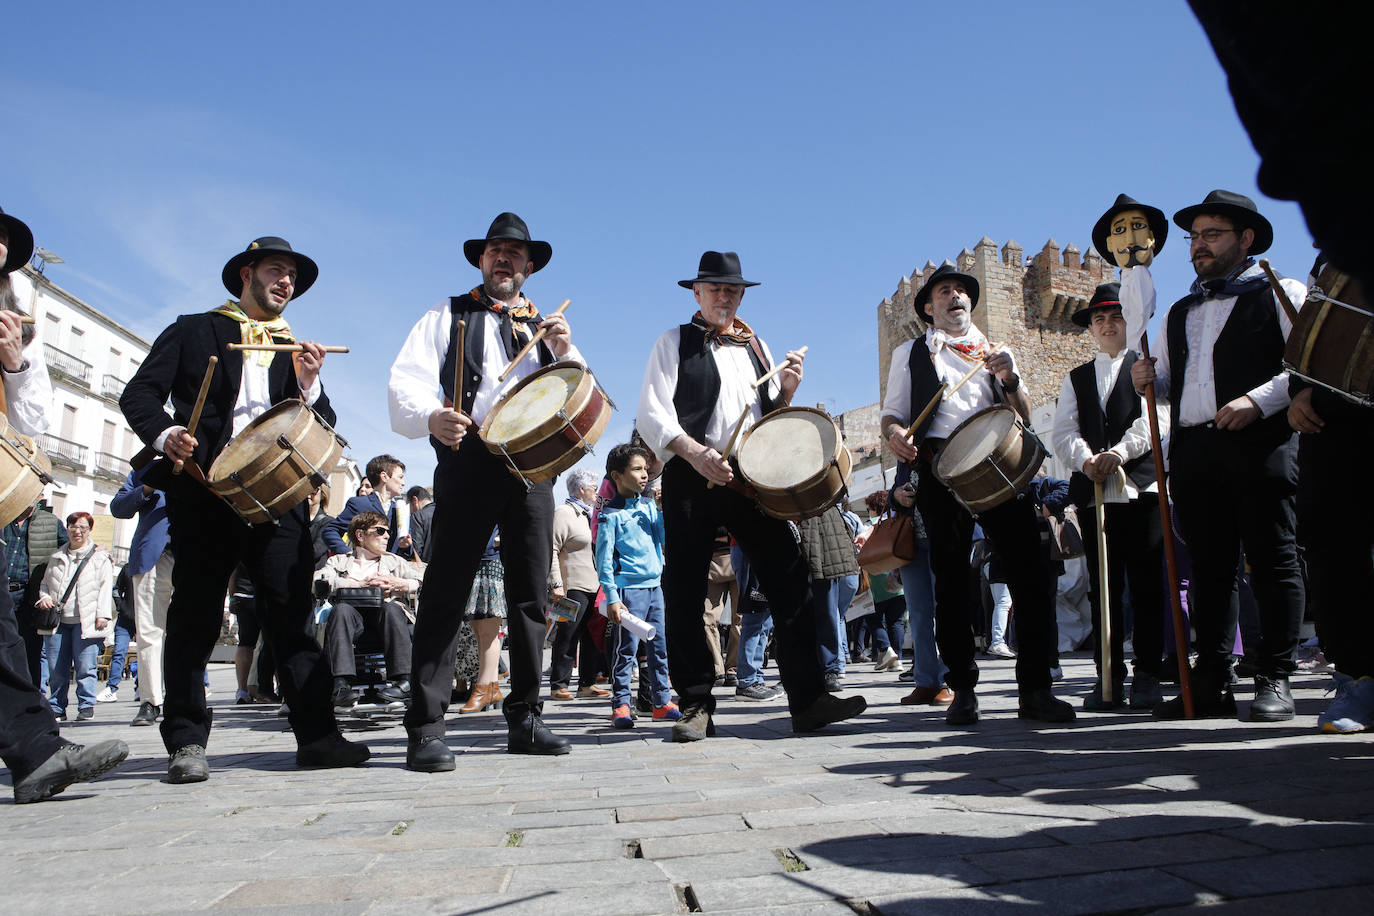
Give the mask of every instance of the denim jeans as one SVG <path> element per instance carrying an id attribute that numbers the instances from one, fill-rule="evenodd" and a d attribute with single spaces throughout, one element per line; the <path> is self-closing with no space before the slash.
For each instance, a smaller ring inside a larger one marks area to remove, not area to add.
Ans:
<path id="1" fill-rule="evenodd" d="M 748 612 L 741 614 L 741 625 L 740 646 L 737 673 L 739 687 L 746 687 L 751 685 L 764 683 L 765 650 L 773 625 L 771 612 L 765 610 L 760 612 Z"/>
<path id="2" fill-rule="evenodd" d="M 840 671 L 844 671 L 850 655 L 848 643 L 848 628 L 846 624 L 846 615 L 849 607 L 858 590 L 859 576 L 857 574 L 850 576 L 846 576 L 839 579 L 840 586 L 837 603 L 840 623 L 839 636 L 840 636 L 839 653 L 841 660 Z"/>
<path id="3" fill-rule="evenodd" d="M 627 611 L 655 628 L 657 633 L 647 649 L 647 672 L 650 680 L 652 704 L 656 707 L 666 706 L 671 701 L 671 689 L 669 684 L 663 596 L 661 588 L 621 588 L 620 595 Z M 622 626 L 612 625 L 607 628 L 607 644 L 612 650 L 612 690 L 611 707 L 634 706 L 630 684 L 640 640 Z"/>
<path id="4" fill-rule="evenodd" d="M 824 676 L 838 676 L 845 671 L 845 658 L 842 652 L 846 641 L 844 623 L 839 607 L 841 579 L 820 579 L 812 581 L 811 585 L 816 613 L 817 655 Z"/>
<path id="5" fill-rule="evenodd" d="M 943 681 L 947 669 L 939 657 L 935 639 L 935 609 L 934 586 L 930 565 L 929 542 L 918 538 L 916 558 L 898 570 L 903 586 L 913 647 L 914 686 L 937 688 Z"/>
<path id="6" fill-rule="evenodd" d="M 47 637 L 45 644 L 49 667 L 49 701 L 54 714 L 62 714 L 68 706 L 68 691 L 73 663 L 76 671 L 76 693 L 78 709 L 94 708 L 96 701 L 97 668 L 100 649 L 103 645 L 103 638 L 84 639 L 81 635 L 81 624 L 59 624 L 55 633 Z"/>
<path id="7" fill-rule="evenodd" d="M 993 607 L 989 638 L 989 644 L 994 645 L 1005 642 L 1010 610 L 1012 606 L 1012 600 L 1010 590 L 1006 583 L 996 582 L 989 582 L 989 587 L 993 600 Z"/>
<path id="8" fill-rule="evenodd" d="M 904 597 L 900 595 L 882 600 L 876 604 L 874 614 L 871 615 L 875 653 L 880 655 L 890 648 L 900 657 L 903 653 L 904 629 L 902 621 L 903 614 L 906 609 Z"/>
<path id="9" fill-rule="evenodd" d="M 115 691 L 122 682 L 128 647 L 131 641 L 132 633 L 127 627 L 128 619 L 123 617 L 116 617 L 113 639 L 113 648 L 107 685 L 110 690 Z"/>

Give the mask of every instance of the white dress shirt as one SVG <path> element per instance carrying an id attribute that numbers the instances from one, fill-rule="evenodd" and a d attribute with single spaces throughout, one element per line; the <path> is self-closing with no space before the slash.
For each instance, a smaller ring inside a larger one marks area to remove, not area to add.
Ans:
<path id="1" fill-rule="evenodd" d="M 428 417 L 445 406 L 440 374 L 448 347 L 452 319 L 450 303 L 447 299 L 428 310 L 413 327 L 391 367 L 388 389 L 389 414 L 393 431 L 412 439 L 429 436 Z M 500 337 L 500 316 L 486 309 L 470 311 L 466 334 L 482 334 L 482 372 L 480 378 L 469 376 L 464 385 L 478 384 L 470 417 L 479 427 L 496 403 L 523 379 L 540 368 L 538 348 L 532 349 L 503 383 L 496 380 L 508 362 Z M 561 359 L 586 364 L 574 345 Z M 515 322 L 516 336 L 528 340 L 530 333 L 521 322 Z"/>
<path id="2" fill-rule="evenodd" d="M 908 370 L 911 348 L 919 341 L 928 348 L 939 346 L 938 351 L 932 353 L 932 360 L 939 380 L 951 390 L 973 367 L 976 362 L 964 358 L 951 348 L 937 345 L 934 327 L 928 329 L 924 337 L 902 344 L 894 351 L 890 365 L 887 392 L 880 415 L 895 417 L 908 426 L 926 405 L 911 405 L 911 383 Z M 947 395 L 934 410 L 932 422 L 925 435 L 930 438 L 944 439 L 949 437 L 961 423 L 978 411 L 997 404 L 992 387 L 998 383 L 992 374 L 984 370 L 977 373 L 959 390 Z M 1015 360 L 1009 350 L 1004 350 L 1012 359 L 1015 372 Z"/>
<path id="3" fill-rule="evenodd" d="M 1229 296 L 1209 299 L 1190 308 L 1185 317 L 1185 332 L 1189 345 L 1184 372 L 1185 385 L 1182 400 L 1172 408 L 1178 424 L 1184 427 L 1202 425 L 1214 421 L 1221 404 L 1217 403 L 1213 353 L 1216 342 L 1232 312 L 1237 297 Z M 1287 408 L 1290 402 L 1288 390 L 1288 373 L 1286 369 L 1247 392 L 1265 418 Z M 1170 392 L 1170 357 L 1168 347 L 1169 322 L 1177 317 L 1172 307 L 1162 323 L 1152 354 L 1156 356 L 1156 397 L 1173 399 Z M 1299 281 L 1286 278 L 1280 281 L 1295 307 L 1300 308 L 1306 297 L 1306 287 Z M 1286 341 L 1291 329 L 1291 322 L 1269 292 L 1270 299 L 1276 311 L 1282 335 Z"/>
<path id="4" fill-rule="evenodd" d="M 255 359 L 243 358 L 240 387 L 231 416 L 231 437 L 236 437 L 255 419 L 273 406 L 271 398 L 269 366 L 261 365 Z M 317 374 L 314 384 L 307 390 L 302 392 L 302 399 L 307 406 L 313 406 L 322 393 L 322 384 Z M 165 452 L 165 442 L 173 430 L 186 428 L 178 425 L 167 428 L 153 441 L 153 449 L 159 452 Z"/>
<path id="5" fill-rule="evenodd" d="M 36 335 L 31 342 L 23 348 L 23 357 L 28 363 L 28 368 L 18 373 L 2 372 L 8 422 L 23 434 L 33 436 L 46 432 L 49 426 L 49 412 L 53 398 L 53 394 L 41 344 Z"/>
<path id="6" fill-rule="evenodd" d="M 1094 455 L 1093 449 L 1082 436 L 1077 396 L 1070 375 L 1065 375 L 1051 427 L 1050 444 L 1054 454 L 1072 470 L 1081 472 L 1085 462 Z M 1150 452 L 1150 429 L 1144 399 L 1140 398 L 1140 414 L 1119 441 L 1107 450 L 1121 458 L 1123 464 Z M 1095 355 L 1094 366 L 1099 405 L 1104 408 L 1121 372 L 1127 349 L 1113 357 L 1101 351 Z M 1169 428 L 1169 415 L 1167 403 L 1157 399 L 1156 410 L 1160 431 L 1162 448 L 1167 456 L 1167 436 Z M 1139 491 L 1128 479 L 1124 495 L 1133 500 Z M 1158 487 L 1155 481 L 1145 492 L 1157 492 Z"/>
<path id="7" fill-rule="evenodd" d="M 637 428 L 649 446 L 661 460 L 668 461 L 673 455 L 668 446 L 677 437 L 686 434 L 679 422 L 673 399 L 678 379 L 680 341 L 680 327 L 674 327 L 660 336 L 652 351 L 646 368 L 636 416 Z M 741 438 L 762 416 L 761 397 L 752 387 L 757 375 L 747 346 L 723 346 L 712 340 L 707 345 L 711 350 L 720 378 L 720 391 L 706 427 L 704 444 L 722 453 L 747 405 L 753 405 L 741 431 Z M 781 383 L 776 376 L 767 383 L 770 395 L 776 400 L 781 399 Z M 768 367 L 774 366 L 771 352 L 763 341 L 759 339 Z"/>

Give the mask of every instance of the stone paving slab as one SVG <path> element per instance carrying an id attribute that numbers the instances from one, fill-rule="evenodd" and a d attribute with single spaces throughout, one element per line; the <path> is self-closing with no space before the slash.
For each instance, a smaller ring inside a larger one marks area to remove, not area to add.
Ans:
<path id="1" fill-rule="evenodd" d="M 109 913 L 108 887 L 121 887 L 118 908 L 136 913 L 190 912 L 305 914 L 525 913 L 562 916 L 692 912 L 810 914 L 996 913 L 1038 907 L 1058 913 L 1169 912 L 1202 905 L 1249 914 L 1366 911 L 1374 889 L 1374 740 L 1369 736 L 1326 736 L 1314 729 L 1326 677 L 1300 674 L 1293 682 L 1301 716 L 1289 723 L 1161 722 L 1136 714 L 1081 715 L 1072 725 L 1041 726 L 1016 719 L 1013 662 L 981 661 L 983 722 L 970 728 L 947 729 L 940 710 L 900 707 L 909 685 L 854 665 L 845 684 L 871 701 L 861 721 L 793 737 L 783 703 L 739 704 L 721 692 L 717 737 L 694 745 L 672 745 L 666 724 L 644 720 L 630 733 L 610 729 L 603 702 L 548 704 L 547 722 L 575 742 L 572 755 L 549 759 L 506 755 L 499 712 L 453 718 L 447 739 L 459 757 L 452 774 L 416 774 L 404 770 L 405 737 L 396 718 L 346 723 L 375 753 L 368 767 L 330 771 L 297 771 L 292 738 L 273 707 L 232 705 L 232 670 L 212 668 L 216 725 L 209 752 L 213 777 L 201 786 L 169 786 L 158 730 L 128 728 L 134 703 L 100 704 L 96 719 L 64 730 L 74 741 L 127 740 L 132 758 L 96 785 L 73 787 L 49 803 L 19 807 L 0 804 L 3 915 Z M 1091 661 L 1068 656 L 1058 694 L 1078 702 L 1092 684 Z"/>

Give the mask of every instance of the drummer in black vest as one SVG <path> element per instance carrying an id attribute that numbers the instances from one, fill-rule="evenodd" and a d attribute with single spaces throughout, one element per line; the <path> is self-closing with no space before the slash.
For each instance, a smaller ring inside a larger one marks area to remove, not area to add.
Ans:
<path id="1" fill-rule="evenodd" d="M 724 525 L 748 557 L 774 616 L 780 678 L 786 691 L 794 732 L 808 732 L 861 713 L 867 707 L 863 697 L 836 697 L 826 692 L 817 652 L 817 622 L 806 564 L 786 522 L 763 515 L 732 465 L 722 457 L 740 416 L 752 405 L 740 436 L 772 409 L 790 404 L 802 376 L 803 353 L 788 351 L 786 368 L 756 392 L 752 384 L 773 367 L 770 350 L 737 315 L 746 288 L 759 284 L 743 279 L 737 253 L 708 251 L 701 256 L 697 277 L 678 284 L 692 291 L 700 309 L 690 321 L 662 334 L 656 343 L 646 368 L 636 419 L 646 443 L 666 464 L 662 479 L 662 503 L 666 534 L 663 586 L 670 677 L 684 715 L 673 727 L 673 741 L 698 741 L 713 733 L 715 664 L 701 623 L 717 527 Z"/>
<path id="2" fill-rule="evenodd" d="M 1134 629 L 1135 670 L 1131 685 L 1130 708 L 1149 710 L 1162 701 L 1159 678 L 1163 652 L 1163 537 L 1148 419 L 1142 398 L 1132 389 L 1130 369 L 1139 355 L 1127 346 L 1119 283 L 1100 284 L 1087 306 L 1072 314 L 1073 322 L 1088 329 L 1099 350 L 1093 361 L 1074 368 L 1064 380 L 1053 420 L 1050 446 L 1057 457 L 1073 470 L 1070 480 L 1070 497 L 1077 507 L 1090 574 L 1094 653 L 1098 668 L 1098 683 L 1084 702 L 1085 710 L 1096 711 L 1125 705 L 1123 593 L 1129 580 Z M 1112 701 L 1104 701 L 1099 601 L 1100 591 L 1095 486 L 1098 482 L 1109 495 L 1105 508 L 1111 630 Z M 1167 433 L 1168 412 L 1156 409 L 1162 436 Z"/>
<path id="3" fill-rule="evenodd" d="M 164 663 L 166 695 L 161 733 L 171 758 L 168 774 L 171 783 L 200 782 L 210 775 L 205 752 L 212 720 L 204 689 L 204 669 L 220 631 L 226 587 L 237 564 L 244 563 L 255 582 L 264 635 L 273 650 L 298 747 L 297 765 L 309 767 L 354 766 L 368 759 L 368 748 L 341 737 L 330 703 L 331 673 L 319 645 L 306 629 L 312 612 L 313 549 L 305 501 L 288 510 L 276 523 L 247 524 L 197 478 L 238 434 L 270 407 L 288 399 L 300 399 L 330 425 L 337 419 L 319 379 L 325 351 L 316 343 L 304 342 L 300 353 L 228 350 L 229 343 L 296 343 L 282 312 L 316 282 L 318 266 L 279 237 L 262 237 L 227 262 L 221 273 L 225 289 L 238 297 L 208 312 L 181 316 L 159 336 L 121 396 L 119 404 L 132 429 L 163 458 L 145 474 L 145 483 L 165 492 L 172 550 L 177 558 L 166 627 Z M 186 429 L 211 356 L 219 357 L 194 437 Z M 173 474 L 173 461 L 186 462 L 186 473 Z"/>
<path id="4" fill-rule="evenodd" d="M 431 558 L 422 587 L 413 637 L 412 703 L 404 719 L 408 735 L 407 768 L 425 772 L 453 771 L 456 760 L 444 741 L 459 627 L 478 567 L 494 528 L 499 525 L 509 613 L 510 689 L 502 704 L 508 727 L 508 753 L 566 755 L 570 742 L 552 733 L 541 720 L 540 682 L 554 505 L 551 480 L 528 487 L 478 438 L 478 428 L 501 398 L 523 379 L 556 360 L 581 361 L 565 318 L 558 313 L 544 317 L 521 292 L 525 279 L 548 264 L 553 250 L 548 242 L 532 240 L 526 222 L 509 211 L 496 217 L 485 238 L 466 241 L 463 248 L 467 261 L 482 272 L 482 284 L 434 306 L 414 325 L 390 371 L 389 398 L 392 429 L 412 439 L 428 435 L 438 457 L 434 478 L 435 510 L 430 531 Z M 453 405 L 459 320 L 465 321 L 461 404 Z M 518 363 L 504 382 L 497 378 L 539 327 L 548 335 Z"/>
<path id="5" fill-rule="evenodd" d="M 1214 189 L 1203 202 L 1177 211 L 1172 221 L 1189 233 L 1191 260 L 1197 277 L 1188 295 L 1176 302 L 1165 316 L 1154 360 L 1136 360 L 1131 375 L 1137 391 L 1153 380 L 1157 396 L 1171 404 L 1170 491 L 1192 564 L 1190 617 L 1197 634 L 1198 659 L 1191 675 L 1196 715 L 1220 717 L 1236 714 L 1229 669 L 1238 619 L 1237 585 L 1243 548 L 1260 614 L 1261 633 L 1254 697 L 1248 716 L 1252 721 L 1283 721 L 1295 715 L 1289 684 L 1304 606 L 1304 590 L 1297 557 L 1295 532 L 1296 438 L 1285 417 L 1290 400 L 1283 354 L 1291 323 L 1253 257 L 1270 248 L 1274 230 L 1247 196 Z M 1295 306 L 1305 300 L 1306 288 L 1299 281 L 1283 280 L 1284 289 Z M 1158 718 L 1182 718 L 1181 698 L 1156 706 Z"/>
<path id="6" fill-rule="evenodd" d="M 954 698 L 946 714 L 947 725 L 968 725 L 980 718 L 975 690 L 978 680 L 968 589 L 973 516 L 934 475 L 933 462 L 958 426 L 979 411 L 1005 402 L 1028 420 L 1031 406 L 1009 349 L 994 350 L 971 318 L 980 293 L 977 280 L 946 263 L 936 270 L 916 294 L 913 305 L 929 325 L 925 335 L 898 347 L 893 353 L 881 423 L 889 447 L 900 461 L 915 466 L 918 481 L 914 499 L 930 537 L 936 604 L 936 640 Z M 1034 504 L 1022 494 L 979 514 L 977 521 L 1006 562 L 1008 586 L 1014 603 L 1019 647 L 1016 669 L 1020 718 L 1066 723 L 1076 718 L 1072 706 L 1055 698 L 1050 690 L 1056 628 Z M 908 427 L 945 385 L 952 389 L 980 361 L 986 369 L 938 403 L 909 438 Z M 913 497 L 909 490 L 898 488 L 893 497 L 909 506 Z"/>

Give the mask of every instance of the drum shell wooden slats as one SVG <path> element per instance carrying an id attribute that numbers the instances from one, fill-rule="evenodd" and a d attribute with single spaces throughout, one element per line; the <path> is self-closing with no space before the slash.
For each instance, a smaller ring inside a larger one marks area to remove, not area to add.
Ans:
<path id="1" fill-rule="evenodd" d="M 544 367 L 523 379 L 502 398 L 486 417 L 479 434 L 490 452 L 506 459 L 515 475 L 533 483 L 550 480 L 582 459 L 599 440 L 610 420 L 613 406 L 589 369 L 573 361 L 559 361 Z M 549 375 L 568 371 L 577 372 L 577 380 L 558 413 L 505 440 L 493 439 L 493 430 L 503 410 L 519 410 L 521 394 Z"/>
<path id="2" fill-rule="evenodd" d="M 293 399 L 278 403 L 255 419 L 220 453 L 207 474 L 207 482 L 211 490 L 231 504 L 245 520 L 257 524 L 279 518 L 307 498 L 317 484 L 311 479 L 315 469 L 327 479 L 341 457 L 343 445 L 332 429 L 301 401 Z M 301 453 L 280 446 L 278 439 L 282 435 Z M 237 480 L 230 475 L 237 472 Z"/>
<path id="3" fill-rule="evenodd" d="M 1374 403 L 1374 318 L 1339 304 L 1343 302 L 1365 310 L 1369 309 L 1359 282 L 1329 267 L 1322 272 L 1315 289 L 1340 302 L 1334 302 L 1317 295 L 1310 296 L 1300 310 L 1286 344 L 1284 363 L 1295 375 L 1320 385 L 1337 390 L 1366 403 Z"/>
<path id="4" fill-rule="evenodd" d="M 753 490 L 760 509 L 769 516 L 787 521 L 797 521 L 818 516 L 841 501 L 851 481 L 852 458 L 834 421 L 824 411 L 807 407 L 784 407 L 771 412 L 751 428 L 739 446 L 737 461 L 743 478 Z M 770 457 L 756 454 L 762 443 L 767 441 L 767 434 L 755 435 L 767 425 L 799 417 L 809 415 L 814 423 L 827 425 L 834 430 L 833 446 L 811 467 L 802 468 L 800 473 L 806 475 L 790 486 L 771 486 L 751 476 L 745 469 Z"/>
<path id="5" fill-rule="evenodd" d="M 947 440 L 935 463 L 935 475 L 944 483 L 975 513 L 991 509 L 1017 496 L 1033 478 L 1048 454 L 1039 439 L 1022 424 L 1010 407 L 999 405 L 979 411 L 962 423 Z M 971 467 L 954 474 L 942 472 L 941 464 L 947 456 L 954 458 L 949 448 L 959 442 L 960 434 L 979 422 L 987 422 L 986 417 L 1001 416 L 1002 411 L 1010 415 L 1011 422 L 988 454 Z"/>
<path id="6" fill-rule="evenodd" d="M 27 437 L 10 428 L 0 413 L 0 431 L 4 432 L 0 444 L 0 493 L 0 527 L 6 526 L 22 515 L 27 509 L 35 504 L 42 493 L 45 483 L 31 464 L 31 460 L 45 475 L 51 472 L 51 463 L 45 454 Z"/>

